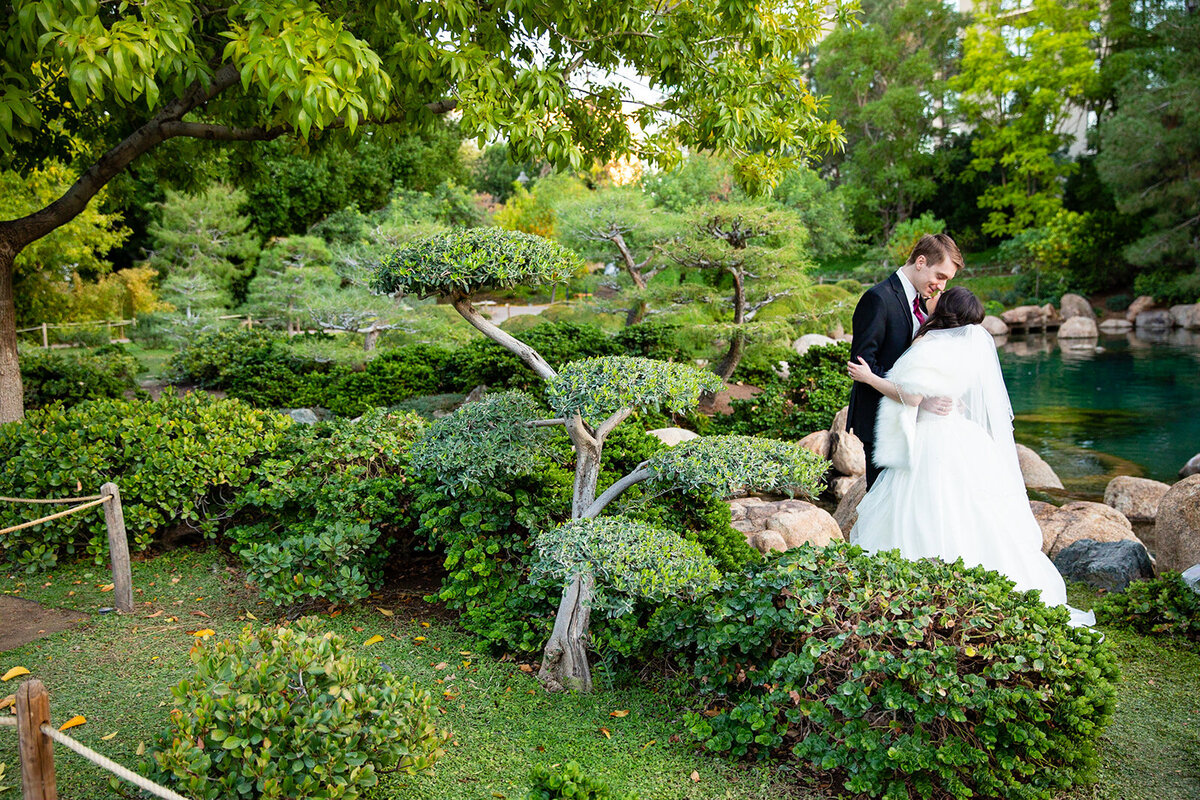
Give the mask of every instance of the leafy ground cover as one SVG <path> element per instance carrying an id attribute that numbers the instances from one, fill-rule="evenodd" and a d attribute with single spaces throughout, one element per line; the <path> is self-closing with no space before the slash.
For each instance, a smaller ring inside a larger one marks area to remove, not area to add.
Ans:
<path id="1" fill-rule="evenodd" d="M 619 791 L 637 791 L 643 800 L 795 798 L 805 800 L 825 797 L 817 778 L 706 757 L 690 743 L 681 720 L 683 699 L 653 692 L 648 685 L 600 690 L 591 695 L 546 695 L 538 685 L 531 665 L 486 652 L 480 641 L 458 630 L 449 612 L 420 600 L 430 586 L 395 587 L 354 608 L 320 614 L 328 627 L 359 643 L 363 654 L 415 679 L 439 698 L 439 721 L 454 733 L 448 755 L 429 773 L 414 778 L 386 775 L 369 797 L 444 798 L 523 798 L 531 767 L 576 761 Z M 0 673 L 21 665 L 50 687 L 53 723 L 60 724 L 78 713 L 88 720 L 71 731 L 81 741 L 124 764 L 136 767 L 139 747 L 164 729 L 171 706 L 169 689 L 192 671 L 189 655 L 197 631 L 210 630 L 218 637 L 232 637 L 246 625 L 271 625 L 280 620 L 216 550 L 178 550 L 133 564 L 138 612 L 125 617 L 99 611 L 111 604 L 108 571 L 83 562 L 37 576 L 5 575 L 4 593 L 91 614 L 79 627 L 0 654 Z M 1123 671 L 1117 713 L 1103 741 L 1099 784 L 1064 795 L 1064 800 L 1200 799 L 1200 646 L 1153 638 L 1118 629 L 1106 629 Z M 67 751 L 56 751 L 59 793 L 65 799 L 117 797 L 100 771 Z M 9 774 L 18 775 L 15 737 L 0 730 L 0 759 Z M 1089 607 L 1097 596 L 1072 586 L 1072 602 Z M 15 680 L 0 687 L 3 695 L 15 692 Z M 19 796 L 19 788 L 8 788 L 0 800 Z"/>

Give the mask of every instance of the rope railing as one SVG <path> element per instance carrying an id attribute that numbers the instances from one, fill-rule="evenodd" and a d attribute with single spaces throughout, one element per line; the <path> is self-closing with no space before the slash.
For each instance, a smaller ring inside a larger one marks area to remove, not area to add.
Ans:
<path id="1" fill-rule="evenodd" d="M 0 529 L 0 534 L 6 534 L 35 526 L 39 524 L 68 516 L 107 502 L 113 498 L 110 494 L 91 501 L 78 505 L 63 511 L 2 529 Z"/>
<path id="2" fill-rule="evenodd" d="M 58 796 L 53 756 L 53 743 L 58 743 L 94 764 L 142 790 L 165 800 L 187 800 L 189 799 L 127 768 L 90 748 L 67 734 L 53 727 L 49 722 L 49 701 L 47 689 L 40 680 L 30 679 L 22 683 L 17 691 L 16 717 L 0 717 L 0 726 L 16 727 L 18 731 L 23 800 L 57 800 Z"/>
<path id="3" fill-rule="evenodd" d="M 119 489 L 115 483 L 109 482 L 101 487 L 100 494 L 74 498 L 51 498 L 45 499 L 0 497 L 0 501 L 25 504 L 49 504 L 84 501 L 79 504 L 59 512 L 0 529 L 0 535 L 8 534 L 78 513 L 103 504 L 113 579 L 114 605 L 119 612 L 128 613 L 133 612 L 133 590 L 127 538 Z"/>
<path id="4" fill-rule="evenodd" d="M 4 496 L 0 496 L 0 502 L 4 502 L 34 504 L 51 504 L 80 502 L 101 499 L 102 495 L 90 495 L 90 496 L 63 498 L 17 498 Z"/>

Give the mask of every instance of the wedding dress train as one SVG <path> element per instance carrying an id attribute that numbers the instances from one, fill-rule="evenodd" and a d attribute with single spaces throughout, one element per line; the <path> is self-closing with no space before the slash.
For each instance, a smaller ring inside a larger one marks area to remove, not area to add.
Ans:
<path id="1" fill-rule="evenodd" d="M 870 552 L 897 549 L 908 559 L 935 557 L 950 562 L 960 558 L 969 566 L 981 565 L 1011 578 L 1018 591 L 1039 590 L 1043 603 L 1068 607 L 1072 625 L 1095 625 L 1094 615 L 1067 606 L 1064 580 L 1041 550 L 1042 534 L 1028 502 L 1012 436 L 1012 414 L 991 335 L 977 325 L 928 332 L 903 355 L 887 376 L 907 394 L 955 398 L 955 409 L 946 417 L 882 399 L 876 427 L 875 462 L 885 469 L 858 506 L 858 518 L 849 539 Z"/>

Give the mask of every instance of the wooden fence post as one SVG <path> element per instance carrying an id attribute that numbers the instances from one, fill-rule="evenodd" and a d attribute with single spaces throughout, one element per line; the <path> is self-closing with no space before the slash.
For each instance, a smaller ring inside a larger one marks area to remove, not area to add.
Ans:
<path id="1" fill-rule="evenodd" d="M 44 321 L 41 325 L 43 348 L 47 350 L 49 346 L 48 337 L 48 324 Z"/>
<path id="2" fill-rule="evenodd" d="M 133 609 L 133 599 L 130 560 L 125 526 L 119 490 L 115 483 L 109 482 L 101 486 L 101 495 L 111 495 L 111 499 L 103 505 L 108 538 L 114 586 L 114 605 L 121 613 L 131 613 Z"/>
<path id="3" fill-rule="evenodd" d="M 49 722 L 49 703 L 47 691 L 40 680 L 30 679 L 20 684 L 17 694 L 17 713 L 22 786 L 22 800 L 57 800 L 56 781 L 53 758 L 53 741 L 41 732 L 41 725 Z"/>

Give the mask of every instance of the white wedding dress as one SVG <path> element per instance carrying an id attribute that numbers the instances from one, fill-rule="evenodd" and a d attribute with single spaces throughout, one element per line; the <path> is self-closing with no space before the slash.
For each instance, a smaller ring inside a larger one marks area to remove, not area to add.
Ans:
<path id="1" fill-rule="evenodd" d="M 906 559 L 938 558 L 951 563 L 960 558 L 969 566 L 981 565 L 1011 578 L 1018 591 L 1039 590 L 1044 604 L 1066 606 L 1071 613 L 1071 625 L 1095 625 L 1094 615 L 1067 606 L 1064 580 L 1041 550 L 1042 534 L 1029 505 L 1012 435 L 1012 413 L 992 336 L 978 325 L 927 332 L 904 353 L 887 376 L 906 395 L 953 397 L 956 408 L 945 417 L 883 398 L 877 418 L 874 461 L 884 470 L 858 506 L 858 518 L 849 540 L 871 552 L 897 549 Z"/>

